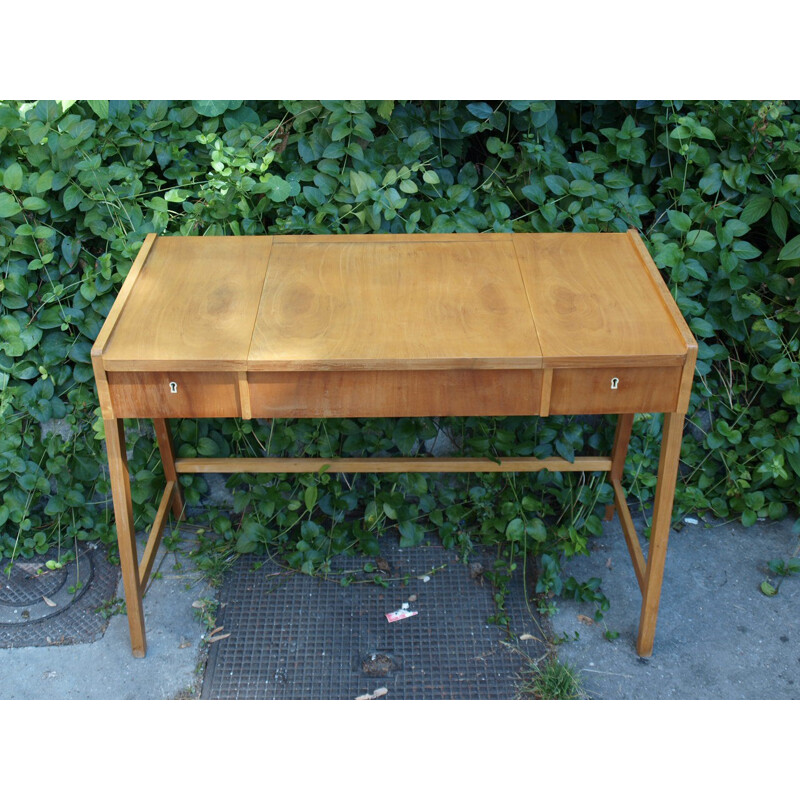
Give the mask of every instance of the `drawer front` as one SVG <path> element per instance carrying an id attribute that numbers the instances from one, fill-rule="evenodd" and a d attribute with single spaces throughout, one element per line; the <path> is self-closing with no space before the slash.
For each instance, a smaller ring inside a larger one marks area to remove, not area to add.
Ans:
<path id="1" fill-rule="evenodd" d="M 154 418 L 197 417 L 238 417 L 241 413 L 236 375 L 231 373 L 186 372 L 108 372 L 107 377 L 112 406 L 115 416 L 122 418 L 146 417 Z"/>
<path id="2" fill-rule="evenodd" d="M 419 370 L 415 371 L 253 372 L 248 374 L 252 415 L 258 417 L 370 417 L 535 415 L 539 413 L 541 386 L 541 373 L 533 370 Z"/>
<path id="3" fill-rule="evenodd" d="M 667 412 L 676 410 L 683 367 L 612 368 L 571 369 L 555 369 L 553 373 L 550 406 L 550 414 L 586 414 L 652 412 Z"/>

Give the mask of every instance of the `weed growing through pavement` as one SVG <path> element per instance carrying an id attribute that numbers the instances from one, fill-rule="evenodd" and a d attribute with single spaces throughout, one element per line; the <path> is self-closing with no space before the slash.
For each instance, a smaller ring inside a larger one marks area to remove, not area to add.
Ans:
<path id="1" fill-rule="evenodd" d="M 539 659 L 530 661 L 521 671 L 518 675 L 517 693 L 519 699 L 554 700 L 565 700 L 586 699 L 586 695 L 582 687 L 580 678 L 573 667 L 565 662 L 559 662 L 552 654 L 547 654 Z"/>

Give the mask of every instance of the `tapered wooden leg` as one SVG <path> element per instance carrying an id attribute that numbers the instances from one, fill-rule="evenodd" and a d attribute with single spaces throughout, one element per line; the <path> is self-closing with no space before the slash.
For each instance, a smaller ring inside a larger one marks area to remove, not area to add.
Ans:
<path id="1" fill-rule="evenodd" d="M 146 641 L 141 588 L 138 567 L 138 557 L 133 518 L 129 471 L 127 461 L 123 420 L 105 418 L 104 422 L 112 493 L 118 540 L 120 561 L 133 656 L 144 657 L 146 653 Z"/>
<path id="2" fill-rule="evenodd" d="M 166 480 L 175 482 L 175 488 L 172 495 L 171 507 L 175 520 L 183 520 L 185 513 L 183 496 L 175 466 L 175 455 L 174 446 L 167 419 L 154 419 L 153 421 L 165 475 Z"/>
<path id="3" fill-rule="evenodd" d="M 644 584 L 642 605 L 637 646 L 638 655 L 648 658 L 652 653 L 669 535 L 682 439 L 685 413 L 666 413 L 664 417 L 664 424 L 650 540 Z"/>
<path id="4" fill-rule="evenodd" d="M 619 414 L 612 453 L 612 466 L 610 472 L 609 479 L 612 485 L 615 480 L 621 481 L 628 449 L 634 416 L 633 414 Z M 613 517 L 615 507 L 613 503 L 606 506 L 604 521 L 610 521 Z"/>

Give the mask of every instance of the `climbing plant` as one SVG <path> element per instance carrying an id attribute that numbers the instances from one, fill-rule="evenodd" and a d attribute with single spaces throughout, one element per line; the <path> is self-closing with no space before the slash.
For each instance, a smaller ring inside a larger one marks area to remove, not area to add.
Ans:
<path id="1" fill-rule="evenodd" d="M 113 544 L 114 532 L 90 348 L 146 234 L 207 235 L 523 231 L 640 231 L 699 343 L 697 373 L 684 442 L 675 513 L 739 518 L 745 526 L 797 514 L 800 501 L 800 281 L 800 106 L 797 102 L 311 101 L 39 101 L 0 103 L 0 557 L 28 556 L 90 538 Z M 600 475 L 491 474 L 442 479 L 432 476 L 231 476 L 232 506 L 212 504 L 203 476 L 181 477 L 192 518 L 202 524 L 210 564 L 216 541 L 244 551 L 279 547 L 291 566 L 309 572 L 325 569 L 332 555 L 351 549 L 375 556 L 382 532 L 397 527 L 402 545 L 418 545 L 433 531 L 449 546 L 497 545 L 499 558 L 492 571 L 498 586 L 517 564 L 539 560 L 539 591 L 602 598 L 597 580 L 581 585 L 562 579 L 562 565 L 601 532 L 601 512 L 611 495 Z M 471 455 L 562 455 L 609 450 L 609 427 L 583 419 L 462 419 L 292 420 L 182 420 L 173 426 L 180 455 L 299 454 L 318 456 L 422 452 L 434 440 Z M 152 519 L 162 479 L 151 429 L 143 422 L 128 427 L 135 516 L 141 529 Z M 658 415 L 639 415 L 634 430 L 625 479 L 647 514 L 656 478 L 660 422 Z"/>

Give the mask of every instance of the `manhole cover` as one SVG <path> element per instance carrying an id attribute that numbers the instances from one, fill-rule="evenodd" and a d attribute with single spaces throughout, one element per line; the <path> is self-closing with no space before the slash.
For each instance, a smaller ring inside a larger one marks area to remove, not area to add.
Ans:
<path id="1" fill-rule="evenodd" d="M 52 552 L 30 559 L 0 560 L 0 647 L 4 648 L 78 643 L 94 641 L 103 634 L 109 621 L 96 611 L 115 597 L 119 573 L 118 568 L 109 563 L 103 547 L 95 543 L 80 545 L 76 559 L 57 569 L 47 569 L 47 562 L 58 558 L 58 553 Z"/>
<path id="2" fill-rule="evenodd" d="M 0 619 L 5 622 L 10 622 L 9 613 L 4 613 L 3 609 L 29 606 L 39 604 L 44 597 L 52 597 L 67 584 L 67 573 L 72 570 L 65 568 L 54 570 L 47 570 L 45 561 L 34 560 L 23 562 L 18 561 L 12 562 L 10 574 L 0 573 Z"/>

